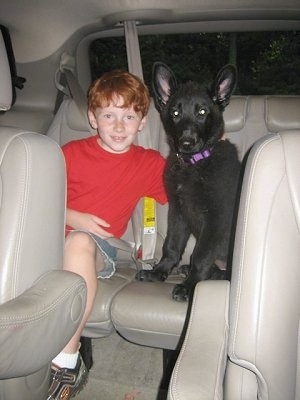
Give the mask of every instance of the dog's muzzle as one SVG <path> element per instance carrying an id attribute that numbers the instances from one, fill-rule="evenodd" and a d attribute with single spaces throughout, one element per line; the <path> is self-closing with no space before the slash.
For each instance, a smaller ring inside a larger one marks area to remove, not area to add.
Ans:
<path id="1" fill-rule="evenodd" d="M 178 142 L 178 148 L 180 152 L 188 152 L 193 151 L 197 143 L 196 136 L 197 135 L 193 135 L 190 131 L 184 131 Z"/>

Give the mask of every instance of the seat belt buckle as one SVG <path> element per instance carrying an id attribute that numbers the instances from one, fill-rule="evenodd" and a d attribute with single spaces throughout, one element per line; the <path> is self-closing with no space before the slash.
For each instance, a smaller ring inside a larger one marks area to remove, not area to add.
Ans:
<path id="1" fill-rule="evenodd" d="M 138 271 L 141 270 L 152 270 L 157 262 L 158 261 L 156 258 L 148 259 L 143 259 L 143 257 L 142 246 L 140 246 L 136 253 L 135 261 L 137 266 Z"/>

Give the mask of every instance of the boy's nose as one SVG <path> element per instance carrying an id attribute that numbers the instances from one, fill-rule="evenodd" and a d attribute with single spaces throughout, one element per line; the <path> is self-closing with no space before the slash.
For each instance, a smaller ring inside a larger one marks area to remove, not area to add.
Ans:
<path id="1" fill-rule="evenodd" d="M 124 128 L 124 124 L 122 120 L 117 120 L 115 121 L 115 125 L 114 129 L 117 131 L 122 131 Z"/>

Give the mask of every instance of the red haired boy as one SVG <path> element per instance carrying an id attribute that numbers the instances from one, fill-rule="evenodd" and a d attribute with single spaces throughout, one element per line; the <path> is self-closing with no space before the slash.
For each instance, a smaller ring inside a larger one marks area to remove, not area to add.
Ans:
<path id="1" fill-rule="evenodd" d="M 97 288 L 97 278 L 109 278 L 115 271 L 117 249 L 109 245 L 106 239 L 112 237 L 121 237 L 124 233 L 133 211 L 139 200 L 145 196 L 152 197 L 164 205 L 167 200 L 162 177 L 165 164 L 164 158 L 156 151 L 138 146 L 133 144 L 138 132 L 144 128 L 150 101 L 148 89 L 140 79 L 130 73 L 122 71 L 113 71 L 103 75 L 91 85 L 88 95 L 88 116 L 91 126 L 98 131 L 98 135 L 70 142 L 63 146 L 67 170 L 67 194 L 66 235 L 64 258 L 64 269 L 81 275 L 86 280 L 88 296 L 84 317 L 76 333 L 60 354 L 52 362 L 52 380 L 47 399 L 59 399 L 62 393 L 68 392 L 69 396 L 63 399 L 71 398 L 82 388 L 87 379 L 87 370 L 78 350 L 81 333 L 92 310 Z"/>

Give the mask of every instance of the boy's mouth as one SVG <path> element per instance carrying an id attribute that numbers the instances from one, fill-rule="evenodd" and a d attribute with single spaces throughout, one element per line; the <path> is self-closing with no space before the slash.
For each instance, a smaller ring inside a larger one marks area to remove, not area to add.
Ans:
<path id="1" fill-rule="evenodd" d="M 113 141 L 118 142 L 123 142 L 126 138 L 127 137 L 119 136 L 113 136 L 111 137 Z"/>

